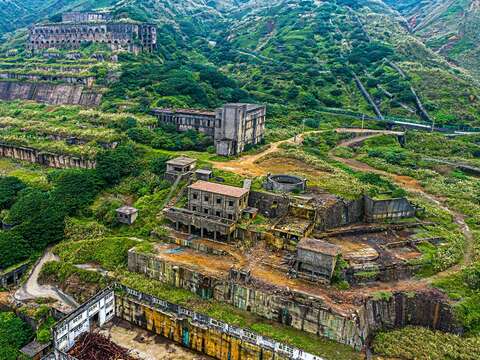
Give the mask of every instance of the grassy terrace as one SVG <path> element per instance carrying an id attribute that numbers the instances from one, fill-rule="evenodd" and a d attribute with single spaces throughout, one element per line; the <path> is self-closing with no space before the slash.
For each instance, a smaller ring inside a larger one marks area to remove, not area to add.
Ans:
<path id="1" fill-rule="evenodd" d="M 104 145 L 122 141 L 127 139 L 124 130 L 125 124 L 135 123 L 139 126 L 151 126 L 156 124 L 156 118 L 148 116 L 140 116 L 123 113 L 106 114 L 93 110 L 85 110 L 77 106 L 50 106 L 29 102 L 12 101 L 0 103 L 0 141 L 8 144 L 33 148 L 43 151 L 61 154 L 66 154 L 89 158 L 94 158 L 99 149 Z M 65 140 L 71 137 L 79 139 L 84 144 L 72 145 L 67 144 Z"/>
<path id="2" fill-rule="evenodd" d="M 73 122 L 65 124 L 60 121 L 56 120 L 48 122 L 42 121 L 31 121 L 27 123 L 23 120 L 6 117 L 0 119 L 0 127 L 2 135 L 10 134 L 14 135 L 27 134 L 37 136 L 42 136 L 55 135 L 63 138 L 72 137 L 76 137 L 85 141 L 90 141 L 94 140 L 109 143 L 116 141 L 120 141 L 123 137 L 118 132 L 113 129 L 88 126 L 84 126 L 80 129 L 81 124 Z"/>

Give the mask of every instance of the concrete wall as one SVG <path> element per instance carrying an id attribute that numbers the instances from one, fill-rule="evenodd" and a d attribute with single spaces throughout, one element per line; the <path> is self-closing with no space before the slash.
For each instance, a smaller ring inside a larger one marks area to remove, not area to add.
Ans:
<path id="1" fill-rule="evenodd" d="M 357 223 L 363 221 L 364 217 L 364 203 L 363 199 L 349 201 L 338 199 L 338 201 L 332 205 L 317 210 L 317 219 L 315 228 L 322 231 L 334 228 Z"/>
<path id="2" fill-rule="evenodd" d="M 323 360 L 319 356 L 315 356 L 298 349 L 277 342 L 248 330 L 236 327 L 149 295 L 124 287 L 116 295 L 116 316 L 171 340 L 191 349 L 220 360 L 252 360 L 256 359 L 269 360 L 284 360 L 288 359 L 309 360 Z"/>
<path id="3" fill-rule="evenodd" d="M 78 84 L 87 86 L 92 88 L 95 78 L 96 77 L 90 76 L 65 76 L 49 75 L 31 74 L 27 74 L 7 72 L 0 72 L 0 79 L 14 79 L 19 80 L 42 81 L 49 81 L 53 82 L 58 81 L 69 84 Z"/>
<path id="4" fill-rule="evenodd" d="M 105 44 L 113 50 L 123 50 L 132 52 L 145 51 L 153 51 L 156 47 L 157 38 L 156 27 L 149 24 L 119 23 L 108 22 L 102 23 L 67 23 L 40 25 L 35 26 L 30 29 L 28 41 L 28 49 L 35 53 L 41 52 L 50 48 L 65 49 L 76 49 L 80 48 L 82 44 L 88 42 Z"/>
<path id="5" fill-rule="evenodd" d="M 275 194 L 263 192 L 254 191 L 250 191 L 248 202 L 248 205 L 251 207 L 257 208 L 261 214 L 270 218 L 275 218 L 283 216 L 287 214 L 289 209 L 290 199 L 286 196 Z"/>
<path id="6" fill-rule="evenodd" d="M 196 293 L 206 298 L 210 297 L 220 302 L 224 302 L 267 319 L 279 322 L 310 333 L 325 337 L 358 349 L 363 348 L 372 334 L 378 330 L 413 325 L 417 325 L 461 334 L 462 330 L 454 318 L 452 307 L 441 293 L 432 291 L 425 291 L 412 296 L 404 293 L 394 293 L 386 300 L 359 299 L 355 311 L 349 310 L 339 312 L 324 304 L 322 299 L 294 291 L 287 291 L 268 285 L 257 279 L 248 283 L 236 281 L 227 277 L 215 278 L 185 267 L 159 260 L 152 255 L 140 254 L 130 251 L 128 261 L 129 270 Z"/>
<path id="7" fill-rule="evenodd" d="M 79 105 L 89 107 L 99 106 L 103 94 L 87 88 L 83 85 L 78 85 L 63 83 L 59 84 L 43 82 L 17 81 L 12 81 L 0 81 L 0 100 L 32 100 L 53 105 Z"/>
<path id="8" fill-rule="evenodd" d="M 317 334 L 359 349 L 363 347 L 366 336 L 358 325 L 355 318 L 345 314 L 337 313 L 323 304 L 321 300 L 316 300 L 302 294 L 293 292 L 287 294 L 278 289 L 274 289 L 270 286 L 260 287 L 236 282 L 227 278 L 215 278 L 187 268 L 160 260 L 151 255 L 145 254 L 138 254 L 131 250 L 128 257 L 128 265 L 129 271 L 140 273 L 174 286 L 188 290 L 206 298 L 214 298 L 215 300 L 228 303 L 240 309 L 251 312 L 267 319 L 279 322 L 310 333 Z"/>
<path id="9" fill-rule="evenodd" d="M 88 169 L 95 168 L 96 164 L 95 161 L 86 159 L 77 158 L 72 156 L 47 153 L 41 152 L 35 149 L 0 143 L 0 157 L 3 157 L 35 163 L 54 168 L 75 168 Z"/>
<path id="10" fill-rule="evenodd" d="M 414 217 L 416 213 L 415 209 L 409 202 L 406 198 L 401 198 L 382 200 L 375 200 L 365 195 L 365 214 L 366 220 L 371 222 L 379 220 L 391 219 L 395 219 L 409 217 Z"/>
<path id="11" fill-rule="evenodd" d="M 29 264 L 22 264 L 20 265 L 10 269 L 7 271 L 2 271 L 0 274 L 0 287 L 5 288 L 18 285 L 22 276 L 29 268 Z"/>

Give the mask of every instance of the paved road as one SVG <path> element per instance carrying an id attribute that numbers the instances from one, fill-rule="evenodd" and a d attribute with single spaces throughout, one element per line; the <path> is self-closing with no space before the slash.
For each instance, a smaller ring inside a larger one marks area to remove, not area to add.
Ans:
<path id="1" fill-rule="evenodd" d="M 16 300 L 22 301 L 29 300 L 33 300 L 37 298 L 52 298 L 56 300 L 65 307 L 73 310 L 80 305 L 70 296 L 66 294 L 56 287 L 49 285 L 40 285 L 38 282 L 39 275 L 44 264 L 50 261 L 56 261 L 59 259 L 51 252 L 51 248 L 47 250 L 40 260 L 37 262 L 28 279 L 16 292 L 14 296 Z"/>

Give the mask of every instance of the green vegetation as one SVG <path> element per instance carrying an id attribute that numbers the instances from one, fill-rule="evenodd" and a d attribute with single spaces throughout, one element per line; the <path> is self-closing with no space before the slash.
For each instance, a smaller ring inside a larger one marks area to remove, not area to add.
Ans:
<path id="1" fill-rule="evenodd" d="M 121 178 L 135 171 L 135 150 L 130 146 L 120 146 L 114 150 L 104 150 L 99 156 L 97 170 L 78 170 L 50 171 L 47 177 L 51 187 L 47 190 L 31 187 L 27 187 L 18 192 L 16 199 L 3 220 L 14 227 L 9 232 L 0 232 L 0 267 L 5 268 L 28 258 L 38 252 L 42 251 L 47 245 L 58 242 L 64 238 L 65 220 L 67 216 L 78 215 L 89 205 L 93 202 L 99 191 L 107 185 L 119 182 Z"/>
<path id="2" fill-rule="evenodd" d="M 314 354 L 330 359 L 349 360 L 360 359 L 360 355 L 348 346 L 339 344 L 327 339 L 318 337 L 279 323 L 268 321 L 253 314 L 239 309 L 232 306 L 214 301 L 203 300 L 196 295 L 188 291 L 168 286 L 156 280 L 148 279 L 141 275 L 133 273 L 124 273 L 120 278 L 120 282 L 135 289 L 172 302 L 183 305 L 188 308 L 190 308 L 219 320 L 238 326 L 250 329 L 260 334 L 303 349 Z"/>
<path id="3" fill-rule="evenodd" d="M 408 327 L 401 329 L 388 332 L 382 332 L 378 334 L 373 343 L 373 348 L 376 354 L 394 358 L 400 358 L 408 360 L 436 360 L 455 359 L 474 360 L 478 359 L 478 349 L 480 346 L 480 338 L 476 337 L 462 337 L 417 327 Z"/>
<path id="4" fill-rule="evenodd" d="M 18 351 L 24 346 L 33 339 L 33 333 L 29 326 L 25 323 L 12 312 L 0 312 L 0 359 L 9 360 L 27 359 Z"/>

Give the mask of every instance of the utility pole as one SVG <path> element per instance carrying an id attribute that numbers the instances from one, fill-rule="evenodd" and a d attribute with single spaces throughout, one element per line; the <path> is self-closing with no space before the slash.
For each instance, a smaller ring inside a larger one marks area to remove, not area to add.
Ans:
<path id="1" fill-rule="evenodd" d="M 365 114 L 362 114 L 362 131 L 364 128 Z"/>

